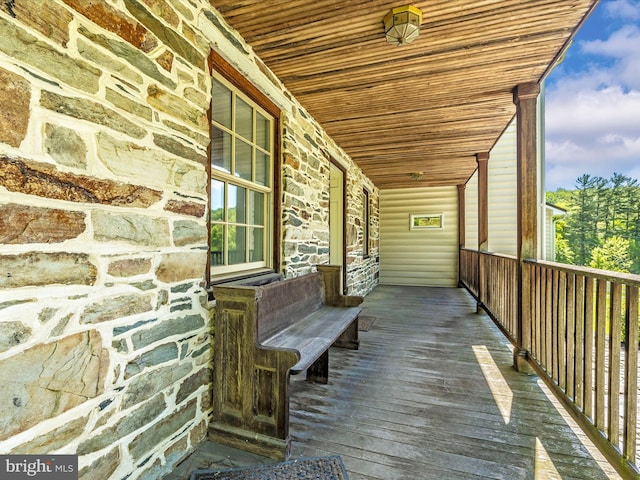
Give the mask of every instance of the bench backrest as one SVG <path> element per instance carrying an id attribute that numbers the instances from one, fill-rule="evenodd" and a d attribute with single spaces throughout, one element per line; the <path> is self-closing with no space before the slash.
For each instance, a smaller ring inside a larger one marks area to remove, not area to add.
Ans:
<path id="1" fill-rule="evenodd" d="M 320 271 L 310 274 L 273 283 L 260 287 L 262 291 L 257 306 L 257 324 L 258 341 L 260 342 L 268 338 L 297 320 L 319 309 L 325 302 L 324 283 Z"/>

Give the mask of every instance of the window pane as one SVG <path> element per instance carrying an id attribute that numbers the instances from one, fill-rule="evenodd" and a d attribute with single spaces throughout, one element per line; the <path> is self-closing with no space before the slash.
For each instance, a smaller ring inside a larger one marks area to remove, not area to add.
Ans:
<path id="1" fill-rule="evenodd" d="M 212 81 L 210 169 L 209 225 L 211 278 L 216 279 L 223 275 L 234 274 L 258 267 L 269 267 L 271 262 L 273 208 L 273 149 L 278 143 L 274 117 L 262 110 L 260 102 L 256 103 L 214 72 Z"/>
<path id="2" fill-rule="evenodd" d="M 252 147 L 239 139 L 236 139 L 235 168 L 235 175 L 244 179 L 251 180 L 252 151 Z"/>
<path id="3" fill-rule="evenodd" d="M 231 185 L 227 186 L 229 191 L 228 196 L 228 214 L 229 216 L 228 221 L 232 223 L 246 223 L 246 189 L 238 186 Z"/>
<path id="4" fill-rule="evenodd" d="M 246 227 L 230 225 L 228 228 L 229 230 L 229 265 L 243 263 L 247 262 L 245 253 L 246 249 Z"/>
<path id="5" fill-rule="evenodd" d="M 256 144 L 260 147 L 265 150 L 270 150 L 270 123 L 268 119 L 258 112 L 256 112 Z"/>
<path id="6" fill-rule="evenodd" d="M 224 237 L 224 226 L 220 224 L 212 224 L 210 231 L 211 238 L 210 242 L 211 258 L 211 265 L 213 266 L 224 265 L 224 251 L 223 247 Z"/>
<path id="7" fill-rule="evenodd" d="M 249 244 L 250 248 L 249 252 L 250 258 L 250 262 L 260 261 L 264 260 L 264 229 L 252 227 L 253 228 L 249 228 Z"/>
<path id="8" fill-rule="evenodd" d="M 249 219 L 248 223 L 254 225 L 259 225 L 264 226 L 264 194 L 259 192 L 254 191 L 250 191 L 249 194 L 250 203 L 249 204 Z"/>
<path id="9" fill-rule="evenodd" d="M 241 99 L 236 97 L 236 123 L 235 132 L 249 141 L 253 141 L 253 108 Z"/>
<path id="10" fill-rule="evenodd" d="M 211 181 L 211 221 L 224 221 L 224 183 L 213 179 Z"/>
<path id="11" fill-rule="evenodd" d="M 269 168 L 270 156 L 256 149 L 255 172 L 255 177 L 254 181 L 259 184 L 268 186 L 269 175 Z"/>
<path id="12" fill-rule="evenodd" d="M 216 127 L 212 127 L 211 137 L 211 161 L 212 167 L 222 170 L 228 173 L 231 171 L 231 135 L 223 131 Z"/>
<path id="13" fill-rule="evenodd" d="M 212 119 L 225 127 L 231 129 L 232 127 L 231 123 L 232 115 L 231 116 L 232 108 L 232 92 L 219 82 L 213 78 L 212 99 Z"/>

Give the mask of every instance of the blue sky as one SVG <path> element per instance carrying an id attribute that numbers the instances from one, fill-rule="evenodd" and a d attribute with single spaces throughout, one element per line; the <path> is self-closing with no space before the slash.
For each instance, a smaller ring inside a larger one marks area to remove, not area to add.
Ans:
<path id="1" fill-rule="evenodd" d="M 546 190 L 554 190 L 559 187 L 573 189 L 577 178 L 584 173 L 610 178 L 615 171 L 640 180 L 640 0 L 602 0 L 574 38 L 573 43 L 566 53 L 565 60 L 550 73 L 546 80 L 545 111 L 545 128 Z"/>

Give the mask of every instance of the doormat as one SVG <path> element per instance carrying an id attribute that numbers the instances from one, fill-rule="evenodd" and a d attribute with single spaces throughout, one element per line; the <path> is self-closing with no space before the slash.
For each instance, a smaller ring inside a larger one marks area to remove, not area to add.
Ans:
<path id="1" fill-rule="evenodd" d="M 361 331 L 369 331 L 369 330 L 373 324 L 376 318 L 372 316 L 360 315 L 358 319 L 358 330 Z"/>
<path id="2" fill-rule="evenodd" d="M 190 480 L 317 480 L 349 480 L 340 456 L 303 458 L 270 465 L 260 465 L 220 470 L 196 470 L 190 475 Z"/>

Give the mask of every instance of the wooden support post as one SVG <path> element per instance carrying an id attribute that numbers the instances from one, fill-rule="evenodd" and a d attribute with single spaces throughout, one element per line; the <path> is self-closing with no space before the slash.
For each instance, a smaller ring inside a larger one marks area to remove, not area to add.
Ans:
<path id="1" fill-rule="evenodd" d="M 486 300 L 486 278 L 483 259 L 480 252 L 488 252 L 488 168 L 489 152 L 476 153 L 476 159 L 478 167 L 478 248 L 479 252 L 478 259 L 478 299 L 477 312 L 480 312 L 482 306 Z"/>
<path id="2" fill-rule="evenodd" d="M 461 250 L 465 247 L 466 239 L 466 215 L 465 213 L 466 209 L 465 196 L 466 184 L 458 184 L 458 236 L 459 240 L 458 265 L 458 286 L 462 287 L 462 265 Z"/>
<path id="3" fill-rule="evenodd" d="M 525 259 L 537 258 L 537 206 L 538 202 L 537 181 L 537 100 L 540 90 L 539 84 L 535 83 L 519 84 L 514 90 L 513 102 L 516 106 L 517 124 L 517 244 L 518 266 L 518 300 L 516 345 L 514 351 L 514 369 L 523 372 L 529 372 L 531 368 L 528 363 L 528 355 L 531 348 L 531 286 L 530 269 L 524 264 Z"/>
<path id="4" fill-rule="evenodd" d="M 478 167 L 478 251 L 488 251 L 488 167 L 489 153 L 487 152 L 475 154 Z"/>

